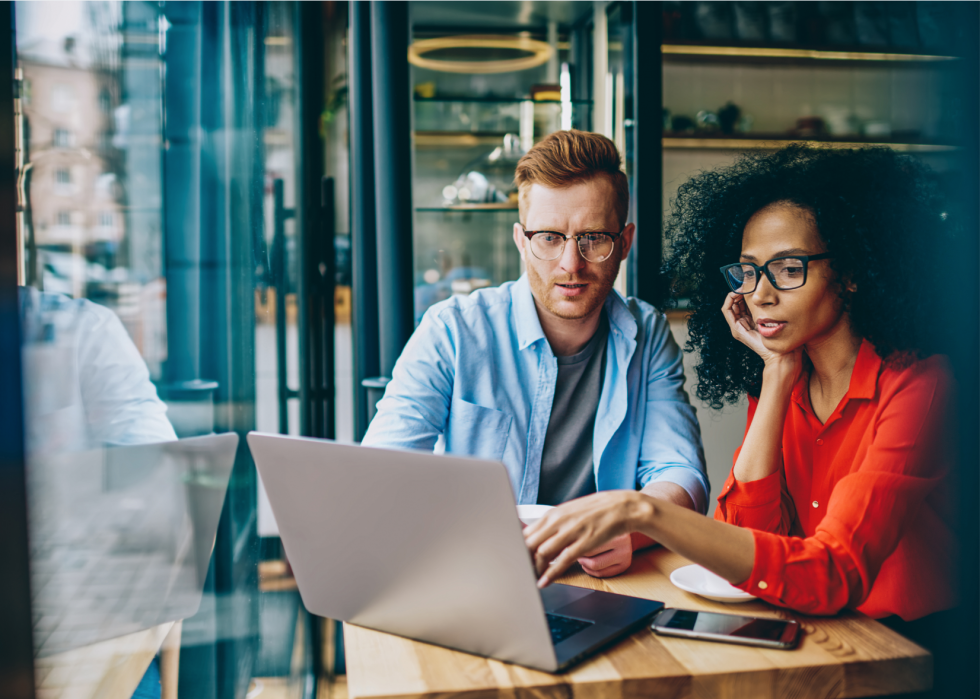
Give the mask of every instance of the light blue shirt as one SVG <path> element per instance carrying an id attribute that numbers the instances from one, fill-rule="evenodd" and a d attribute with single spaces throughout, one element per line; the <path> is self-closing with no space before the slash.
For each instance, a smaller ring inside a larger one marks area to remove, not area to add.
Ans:
<path id="1" fill-rule="evenodd" d="M 440 435 L 444 435 L 446 452 L 504 462 L 518 503 L 537 503 L 543 446 L 550 418 L 558 371 L 557 360 L 543 332 L 527 278 L 523 275 L 518 281 L 446 300 L 429 308 L 401 355 L 363 443 L 371 446 L 433 450 Z M 594 425 L 593 458 L 597 490 L 642 488 L 653 482 L 672 482 L 689 493 L 698 511 L 705 512 L 709 488 L 697 418 L 685 392 L 681 352 L 671 334 L 666 318 L 645 302 L 611 292 L 604 305 L 610 325 L 605 372 Z"/>
<path id="2" fill-rule="evenodd" d="M 110 309 L 83 299 L 72 299 L 61 294 L 40 292 L 32 287 L 21 287 L 19 291 L 20 313 L 22 327 L 27 449 L 31 456 L 93 449 L 108 446 L 143 444 L 177 440 L 177 436 L 166 415 L 168 407 L 159 399 L 145 363 L 119 318 Z"/>

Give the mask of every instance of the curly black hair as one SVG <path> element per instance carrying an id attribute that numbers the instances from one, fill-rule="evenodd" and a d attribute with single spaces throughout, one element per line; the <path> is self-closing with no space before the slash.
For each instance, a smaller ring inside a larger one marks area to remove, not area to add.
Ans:
<path id="1" fill-rule="evenodd" d="M 740 155 L 732 166 L 698 174 L 680 187 L 665 222 L 666 262 L 663 270 L 674 295 L 689 298 L 691 314 L 688 323 L 690 339 L 684 350 L 699 352 L 697 396 L 716 409 L 739 400 L 746 393 L 757 396 L 761 388 L 763 363 L 759 356 L 734 338 L 720 309 L 729 290 L 719 267 L 739 260 L 743 230 L 752 215 L 775 202 L 788 202 L 809 211 L 832 257 L 830 263 L 839 280 L 847 280 L 856 289 L 850 293 L 842 283 L 839 292 L 855 334 L 870 341 L 885 361 L 905 361 L 937 352 L 936 338 L 928 319 L 935 310 L 935 265 L 951 232 L 944 198 L 935 173 L 914 158 L 883 147 L 852 149 L 824 149 L 795 145 L 781 150 Z"/>

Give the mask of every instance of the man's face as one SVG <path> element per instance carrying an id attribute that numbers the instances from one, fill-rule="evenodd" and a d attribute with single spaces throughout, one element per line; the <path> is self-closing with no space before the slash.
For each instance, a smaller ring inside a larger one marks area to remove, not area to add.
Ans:
<path id="1" fill-rule="evenodd" d="M 571 320 L 583 319 L 599 312 L 616 279 L 621 262 L 627 255 L 633 239 L 634 225 L 629 223 L 617 239 L 612 254 L 602 262 L 589 262 L 583 258 L 574 240 L 569 240 L 559 258 L 547 261 L 535 257 L 520 225 L 514 224 L 514 239 L 525 263 L 532 292 L 539 310 L 560 319 Z M 619 233 L 620 225 L 615 210 L 615 191 L 606 177 L 598 177 L 561 188 L 552 188 L 533 183 L 528 193 L 524 227 L 527 231 L 554 231 L 568 236 L 591 232 Z"/>

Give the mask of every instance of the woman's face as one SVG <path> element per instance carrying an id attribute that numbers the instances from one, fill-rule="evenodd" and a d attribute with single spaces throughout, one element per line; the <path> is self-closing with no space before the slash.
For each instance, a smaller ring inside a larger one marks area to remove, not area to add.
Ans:
<path id="1" fill-rule="evenodd" d="M 767 348 L 781 354 L 805 345 L 812 349 L 841 331 L 849 333 L 849 327 L 839 295 L 839 288 L 828 259 L 809 261 L 805 286 L 790 290 L 776 290 L 765 275 L 761 275 L 756 290 L 741 297 Z M 744 228 L 740 261 L 753 263 L 761 266 L 770 259 L 791 255 L 813 255 L 827 251 L 809 211 L 787 203 L 777 203 L 755 213 Z"/>

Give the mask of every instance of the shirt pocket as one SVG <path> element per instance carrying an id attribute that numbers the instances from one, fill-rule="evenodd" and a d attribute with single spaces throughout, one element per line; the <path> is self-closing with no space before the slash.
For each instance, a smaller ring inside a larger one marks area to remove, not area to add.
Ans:
<path id="1" fill-rule="evenodd" d="M 458 455 L 466 455 L 500 462 L 505 450 L 513 417 L 502 411 L 474 404 L 454 397 L 451 406 L 446 437 L 446 452 Z"/>

